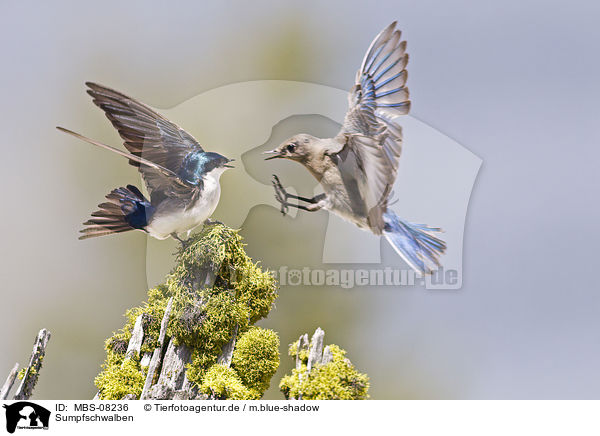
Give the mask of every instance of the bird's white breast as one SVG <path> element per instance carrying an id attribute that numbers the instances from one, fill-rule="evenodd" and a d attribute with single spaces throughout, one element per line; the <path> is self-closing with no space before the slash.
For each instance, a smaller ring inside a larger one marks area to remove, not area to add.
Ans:
<path id="1" fill-rule="evenodd" d="M 169 208 L 168 211 L 162 211 L 159 209 L 147 228 L 148 233 L 152 236 L 158 239 L 167 239 L 172 233 L 183 234 L 187 233 L 199 225 L 205 222 L 214 212 L 219 202 L 220 194 L 219 174 L 210 174 L 204 178 L 204 187 L 199 197 L 194 204 L 188 207 Z M 167 203 L 164 208 L 169 207 Z"/>

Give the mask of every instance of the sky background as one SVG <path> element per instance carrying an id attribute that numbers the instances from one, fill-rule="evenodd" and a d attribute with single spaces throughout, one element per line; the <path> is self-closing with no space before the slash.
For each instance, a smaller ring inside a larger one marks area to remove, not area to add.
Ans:
<path id="1" fill-rule="evenodd" d="M 104 357 L 103 340 L 123 325 L 123 312 L 144 300 L 148 283 L 146 238 L 139 232 L 81 242 L 76 239 L 80 224 L 110 189 L 128 183 L 139 183 L 139 177 L 123 159 L 76 143 L 53 129 L 61 124 L 113 145 L 121 143 L 112 127 L 83 91 L 86 80 L 107 84 L 165 111 L 201 93 L 236 82 L 270 79 L 304 81 L 347 90 L 371 38 L 395 18 L 408 42 L 411 115 L 458 142 L 483 160 L 468 209 L 463 248 L 463 287 L 456 291 L 427 291 L 421 288 L 282 289 L 276 308 L 262 324 L 279 332 L 282 344 L 282 365 L 266 397 L 282 398 L 275 385 L 293 363 L 284 355 L 288 343 L 320 326 L 326 331 L 325 342 L 343 346 L 358 369 L 370 375 L 372 399 L 533 399 L 600 398 L 600 297 L 597 284 L 600 208 L 594 203 L 598 196 L 598 147 L 600 6 L 581 1 L 395 2 L 179 2 L 169 5 L 156 2 L 102 2 L 101 6 L 74 2 L 30 3 L 10 1 L 0 2 L 0 36 L 3 58 L 0 70 L 1 178 L 3 187 L 0 316 L 0 380 L 16 361 L 26 364 L 37 330 L 47 327 L 53 334 L 34 398 L 81 399 L 94 397 L 93 380 Z M 288 226 L 275 209 L 262 205 L 248 218 L 243 231 L 251 255 L 269 265 L 269 247 Z M 305 231 L 327 225 L 326 212 L 296 218 Z M 292 263 L 314 258 L 320 247 L 317 241 L 301 247 Z M 306 241 L 305 232 L 297 230 L 286 243 L 296 247 Z M 325 132 L 333 127 L 325 123 L 312 126 Z"/>

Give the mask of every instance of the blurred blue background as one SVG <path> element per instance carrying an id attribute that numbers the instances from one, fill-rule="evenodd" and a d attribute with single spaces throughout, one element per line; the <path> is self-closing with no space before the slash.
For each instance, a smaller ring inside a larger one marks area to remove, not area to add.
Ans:
<path id="1" fill-rule="evenodd" d="M 3 187 L 0 316 L 0 379 L 4 378 L 16 360 L 25 365 L 37 330 L 44 326 L 53 333 L 35 398 L 91 399 L 95 392 L 93 380 L 103 359 L 103 340 L 123 324 L 122 313 L 146 298 L 146 238 L 140 232 L 83 242 L 76 239 L 80 224 L 113 186 L 140 181 L 124 159 L 75 143 L 53 129 L 61 124 L 113 145 L 121 143 L 112 127 L 84 92 L 84 81 L 91 80 L 112 86 L 158 108 L 167 109 L 207 90 L 241 81 L 271 79 L 304 81 L 348 89 L 369 41 L 388 23 L 397 18 L 411 53 L 408 83 L 413 103 L 411 114 L 464 145 L 484 161 L 471 200 L 465 232 L 463 286 L 459 291 L 427 291 L 421 288 L 283 289 L 276 308 L 262 324 L 280 332 L 283 352 L 300 334 L 320 326 L 326 330 L 326 342 L 343 346 L 358 369 L 370 375 L 372 399 L 600 398 L 600 297 L 597 284 L 600 208 L 594 203 L 598 196 L 599 137 L 598 133 L 600 6 L 591 2 L 496 1 L 492 2 L 429 1 L 229 2 L 103 2 L 99 5 L 56 1 L 36 4 L 4 0 L 0 5 L 0 38 L 3 58 L 0 70 L 1 178 Z M 260 232 L 270 220 L 280 219 L 276 211 L 265 206 L 249 219 L 244 230 L 252 256 L 267 236 Z M 274 385 L 293 362 L 283 354 L 281 369 L 266 397 L 282 398 Z M 324 222 L 324 213 L 300 219 Z"/>

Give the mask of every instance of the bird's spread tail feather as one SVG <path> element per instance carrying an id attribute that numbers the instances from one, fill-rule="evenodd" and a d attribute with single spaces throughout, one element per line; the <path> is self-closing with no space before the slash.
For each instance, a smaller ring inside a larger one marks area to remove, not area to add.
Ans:
<path id="1" fill-rule="evenodd" d="M 426 274 L 431 273 L 434 266 L 436 268 L 440 266 L 438 257 L 446 251 L 446 243 L 432 234 L 442 231 L 438 228 L 433 228 L 423 224 L 410 223 L 402 220 L 394 213 L 388 210 L 384 215 L 384 219 L 385 225 L 383 233 L 388 241 L 399 255 L 417 272 L 421 274 Z"/>
<path id="2" fill-rule="evenodd" d="M 92 213 L 92 218 L 84 223 L 85 228 L 80 231 L 82 234 L 78 239 L 84 239 L 137 229 L 144 230 L 150 218 L 154 211 L 153 207 L 140 191 L 134 185 L 127 185 L 127 187 L 121 187 L 113 190 L 105 197 L 108 201 L 100 204 L 98 211 Z"/>

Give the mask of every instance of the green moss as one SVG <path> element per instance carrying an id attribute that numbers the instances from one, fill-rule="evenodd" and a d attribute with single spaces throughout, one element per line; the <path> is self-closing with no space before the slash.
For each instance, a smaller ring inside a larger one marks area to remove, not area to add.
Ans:
<path id="1" fill-rule="evenodd" d="M 27 367 L 23 368 L 17 373 L 17 377 L 19 380 L 23 380 L 27 371 Z M 29 368 L 29 376 L 32 376 L 37 374 L 37 370 L 36 370 L 35 366 L 33 366 Z"/>
<path id="2" fill-rule="evenodd" d="M 291 398 L 308 400 L 331 399 L 342 399 L 347 400 L 368 398 L 369 379 L 367 375 L 359 373 L 352 364 L 345 356 L 347 352 L 335 345 L 330 345 L 329 348 L 333 355 L 333 360 L 325 365 L 317 365 L 307 372 L 308 353 L 301 353 L 301 364 L 299 369 L 294 368 L 291 374 L 284 377 L 281 381 L 279 387 L 287 399 Z M 296 356 L 298 343 L 290 345 L 290 355 Z"/>
<path id="3" fill-rule="evenodd" d="M 103 366 L 103 371 L 95 378 L 95 383 L 99 390 L 100 398 L 106 400 L 121 400 L 126 394 L 134 394 L 138 399 L 142 391 L 145 379 L 145 372 L 141 369 L 137 358 L 123 360 L 122 356 L 110 352 L 107 360 Z"/>
<path id="4" fill-rule="evenodd" d="M 167 279 L 167 286 L 180 294 L 185 294 L 195 299 L 204 297 L 197 292 L 203 283 L 199 283 L 206 275 L 206 269 L 219 271 L 214 280 L 213 287 L 217 289 L 231 289 L 235 291 L 236 300 L 248 308 L 248 321 L 251 325 L 268 314 L 277 295 L 277 286 L 272 274 L 267 271 L 263 271 L 246 255 L 241 237 L 238 232 L 222 225 L 212 225 L 204 228 L 202 232 L 191 237 L 185 249 L 179 251 L 177 258 L 177 267 Z"/>
<path id="5" fill-rule="evenodd" d="M 101 376 L 108 371 L 119 372 L 119 367 L 110 362 L 123 360 L 137 317 L 143 315 L 144 337 L 140 354 L 150 353 L 156 348 L 161 323 L 168 300 L 172 297 L 173 302 L 167 334 L 177 344 L 185 344 L 192 351 L 192 360 L 187 369 L 187 378 L 200 387 L 208 370 L 213 367 L 224 346 L 231 338 L 236 328 L 241 338 L 251 325 L 268 314 L 277 295 L 277 285 L 271 273 L 260 269 L 245 253 L 241 237 L 238 232 L 222 225 L 210 225 L 191 237 L 177 254 L 175 269 L 166 277 L 166 283 L 148 291 L 148 301 L 126 312 L 126 325 L 106 341 L 107 358 L 103 371 L 95 381 L 100 391 L 124 391 L 127 385 L 106 387 L 109 380 L 113 385 L 122 379 Z M 265 381 L 260 379 L 261 384 L 253 395 L 261 391 Z M 217 271 L 216 275 L 208 274 L 209 271 Z"/>
<path id="6" fill-rule="evenodd" d="M 300 360 L 303 361 L 308 361 L 309 353 L 308 349 L 303 347 L 300 350 L 298 354 L 298 347 L 299 341 L 295 341 L 294 343 L 290 344 L 288 351 L 288 353 L 291 357 L 296 358 L 297 355 L 300 354 Z"/>
<path id="7" fill-rule="evenodd" d="M 247 326 L 248 310 L 236 300 L 234 295 L 227 290 L 212 296 L 196 315 L 187 313 L 187 307 L 183 315 L 186 321 L 182 322 L 182 318 L 177 318 L 173 330 L 178 342 L 183 342 L 192 349 L 192 363 L 188 366 L 187 375 L 189 380 L 199 385 L 206 370 L 215 363 L 224 346 L 231 338 L 237 326 Z"/>
<path id="8" fill-rule="evenodd" d="M 268 389 L 271 379 L 277 370 L 279 365 L 280 358 L 279 353 L 279 337 L 274 331 L 257 327 L 251 327 L 248 331 L 241 335 L 236 344 L 232 360 L 232 366 L 238 374 L 244 385 L 248 386 L 259 392 L 260 396 Z"/>
<path id="9" fill-rule="evenodd" d="M 207 370 L 215 363 L 223 347 L 230 340 L 235 328 L 242 334 L 253 323 L 267 315 L 277 295 L 276 283 L 271 273 L 262 271 L 245 253 L 241 237 L 238 232 L 221 225 L 206 226 L 199 234 L 192 236 L 185 248 L 177 254 L 177 266 L 167 279 L 167 285 L 174 295 L 173 315 L 168 332 L 177 342 L 187 345 L 192 351 L 192 362 L 189 366 L 187 374 L 189 380 L 200 385 Z M 218 271 L 215 276 L 208 280 L 210 286 L 205 287 L 207 271 Z"/>
<path id="10" fill-rule="evenodd" d="M 165 285 L 161 285 L 148 291 L 148 300 L 142 304 L 142 306 L 133 308 L 126 311 L 125 316 L 127 320 L 125 326 L 111 337 L 105 342 L 105 348 L 117 354 L 125 354 L 136 320 L 139 315 L 143 315 L 144 338 L 141 349 L 141 353 L 151 352 L 156 348 L 160 329 L 160 325 L 170 294 L 169 290 Z"/>
<path id="11" fill-rule="evenodd" d="M 219 364 L 215 364 L 207 371 L 200 388 L 200 392 L 206 394 L 211 398 L 218 399 L 245 400 L 256 399 L 260 398 L 260 394 L 245 386 L 240 379 L 237 374 L 232 368 Z"/>

